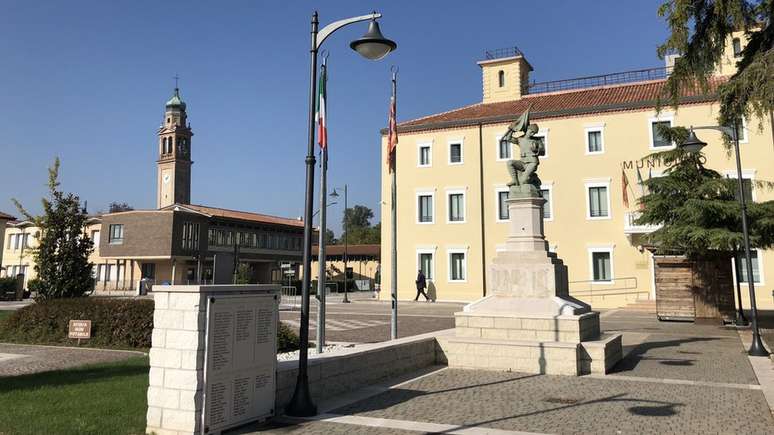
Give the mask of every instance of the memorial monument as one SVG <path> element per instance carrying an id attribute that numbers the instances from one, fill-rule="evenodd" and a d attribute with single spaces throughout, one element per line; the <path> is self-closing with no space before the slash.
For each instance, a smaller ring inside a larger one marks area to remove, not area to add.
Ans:
<path id="1" fill-rule="evenodd" d="M 529 107 L 517 120 L 510 124 L 503 140 L 518 147 L 520 159 L 507 161 L 510 176 L 508 204 L 509 216 L 509 231 L 504 250 L 499 251 L 488 268 L 489 291 L 487 296 L 466 306 L 463 311 L 455 314 L 455 337 L 447 339 L 442 344 L 450 367 L 509 370 L 534 373 L 577 375 L 588 373 L 605 373 L 622 358 L 621 334 L 600 334 L 599 313 L 592 311 L 590 305 L 569 296 L 567 268 L 555 253 L 549 252 L 543 229 L 543 206 L 545 202 L 540 193 L 540 180 L 537 174 L 540 153 L 544 146 L 540 138 L 535 137 L 539 127 L 529 122 Z"/>

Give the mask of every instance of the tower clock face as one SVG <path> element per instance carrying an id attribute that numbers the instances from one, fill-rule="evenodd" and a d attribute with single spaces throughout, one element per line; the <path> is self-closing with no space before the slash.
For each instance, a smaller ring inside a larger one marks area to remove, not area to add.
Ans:
<path id="1" fill-rule="evenodd" d="M 163 175 L 163 182 L 164 184 L 168 184 L 169 183 L 171 178 L 169 174 L 168 173 Z"/>

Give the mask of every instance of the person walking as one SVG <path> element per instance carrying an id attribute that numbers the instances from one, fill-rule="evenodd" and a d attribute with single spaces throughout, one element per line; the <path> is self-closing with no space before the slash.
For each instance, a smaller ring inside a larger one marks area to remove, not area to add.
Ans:
<path id="1" fill-rule="evenodd" d="M 425 297 L 426 301 L 430 301 L 430 299 L 426 293 L 425 290 L 427 286 L 426 283 L 426 278 L 421 269 L 418 272 L 417 278 L 415 282 L 417 290 L 417 294 L 414 300 L 418 301 L 420 294 Z"/>

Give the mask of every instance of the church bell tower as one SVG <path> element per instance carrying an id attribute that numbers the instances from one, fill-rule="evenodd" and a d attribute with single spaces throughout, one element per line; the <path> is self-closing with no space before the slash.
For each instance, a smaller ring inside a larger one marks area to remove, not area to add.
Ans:
<path id="1" fill-rule="evenodd" d="M 162 208 L 174 204 L 190 204 L 191 176 L 191 167 L 193 163 L 191 159 L 191 139 L 193 134 L 187 120 L 186 105 L 181 99 L 178 86 L 176 87 L 172 98 L 166 102 L 164 121 L 159 130 L 159 157 L 157 161 L 157 208 Z"/>

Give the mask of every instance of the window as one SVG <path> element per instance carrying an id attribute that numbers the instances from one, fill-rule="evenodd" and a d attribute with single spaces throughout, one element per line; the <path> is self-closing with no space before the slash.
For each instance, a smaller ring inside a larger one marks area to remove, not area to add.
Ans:
<path id="1" fill-rule="evenodd" d="M 498 136 L 496 138 L 498 160 L 510 160 L 512 157 L 512 151 L 511 153 L 512 145 L 509 141 L 502 141 L 502 137 Z"/>
<path id="2" fill-rule="evenodd" d="M 660 128 L 671 127 L 672 123 L 671 119 L 669 120 L 651 119 L 650 124 L 651 148 L 659 148 L 670 147 L 674 144 L 670 141 L 659 132 Z"/>
<path id="3" fill-rule="evenodd" d="M 97 247 L 99 246 L 100 238 L 100 231 L 98 230 L 92 230 L 91 233 L 91 237 L 90 237 L 93 242 L 94 246 Z"/>
<path id="4" fill-rule="evenodd" d="M 434 221 L 433 207 L 434 199 L 434 195 L 431 193 L 419 193 L 417 196 L 417 223 L 433 223 Z"/>
<path id="5" fill-rule="evenodd" d="M 109 224 L 109 244 L 122 244 L 124 236 L 123 229 L 123 224 Z"/>
<path id="6" fill-rule="evenodd" d="M 500 70 L 498 73 L 498 83 L 501 88 L 505 86 L 505 74 L 503 70 Z"/>
<path id="7" fill-rule="evenodd" d="M 591 249 L 590 252 L 591 270 L 593 283 L 609 283 L 613 281 L 612 260 L 612 250 L 608 248 L 599 248 L 597 249 Z"/>
<path id="8" fill-rule="evenodd" d="M 741 57 L 741 50 L 742 52 L 741 42 L 739 38 L 733 38 L 732 42 L 733 52 L 734 57 Z"/>
<path id="9" fill-rule="evenodd" d="M 587 128 L 586 131 L 586 154 L 601 154 L 604 152 L 602 132 L 602 128 Z"/>
<path id="10" fill-rule="evenodd" d="M 141 267 L 141 278 L 155 279 L 155 263 L 143 263 Z"/>
<path id="11" fill-rule="evenodd" d="M 742 184 L 744 196 L 747 203 L 754 202 L 756 199 L 753 180 L 754 180 L 756 171 L 754 170 L 744 169 L 742 172 Z M 725 173 L 726 177 L 732 179 L 736 182 L 738 174 L 736 170 L 727 170 Z M 739 200 L 738 188 L 735 184 L 734 190 L 735 198 Z"/>
<path id="12" fill-rule="evenodd" d="M 738 135 L 739 143 L 748 143 L 748 136 L 746 120 L 743 116 L 737 120 L 736 130 Z M 734 126 L 731 123 L 727 126 L 733 129 Z"/>
<path id="13" fill-rule="evenodd" d="M 736 257 L 734 262 L 735 264 L 735 274 L 739 283 L 748 283 L 748 278 L 746 258 L 744 252 L 739 252 Z M 753 273 L 753 279 L 755 284 L 763 284 L 761 273 L 761 259 L 758 250 L 750 250 Z"/>
<path id="14" fill-rule="evenodd" d="M 532 136 L 542 140 L 543 145 L 538 155 L 543 159 L 548 157 L 548 129 L 544 130 L 540 130 L 537 135 Z"/>
<path id="15" fill-rule="evenodd" d="M 183 231 L 181 243 L 183 249 L 199 249 L 199 223 L 184 222 L 183 225 Z"/>
<path id="16" fill-rule="evenodd" d="M 466 281 L 466 251 L 449 250 L 449 281 L 455 281 L 462 282 Z"/>
<path id="17" fill-rule="evenodd" d="M 448 222 L 465 222 L 465 198 L 463 192 L 448 192 Z"/>
<path id="18" fill-rule="evenodd" d="M 457 142 L 449 142 L 449 164 L 463 164 L 463 146 L 461 141 Z"/>
<path id="19" fill-rule="evenodd" d="M 434 277 L 433 251 L 418 251 L 418 270 L 421 270 L 427 280 L 432 280 Z"/>
<path id="20" fill-rule="evenodd" d="M 541 186 L 541 195 L 545 200 L 543 208 L 543 216 L 544 220 L 553 220 L 552 203 L 552 187 L 548 186 Z"/>
<path id="21" fill-rule="evenodd" d="M 509 211 L 507 201 L 509 194 L 508 188 L 501 188 L 497 190 L 497 220 L 500 222 L 505 222 L 509 220 Z"/>
<path id="22" fill-rule="evenodd" d="M 432 164 L 432 143 L 423 143 L 418 145 L 418 167 L 430 167 Z"/>
<path id="23" fill-rule="evenodd" d="M 607 180 L 603 182 L 587 182 L 585 186 L 587 191 L 587 219 L 607 219 L 611 218 L 609 206 L 610 202 L 609 191 L 609 181 Z"/>

